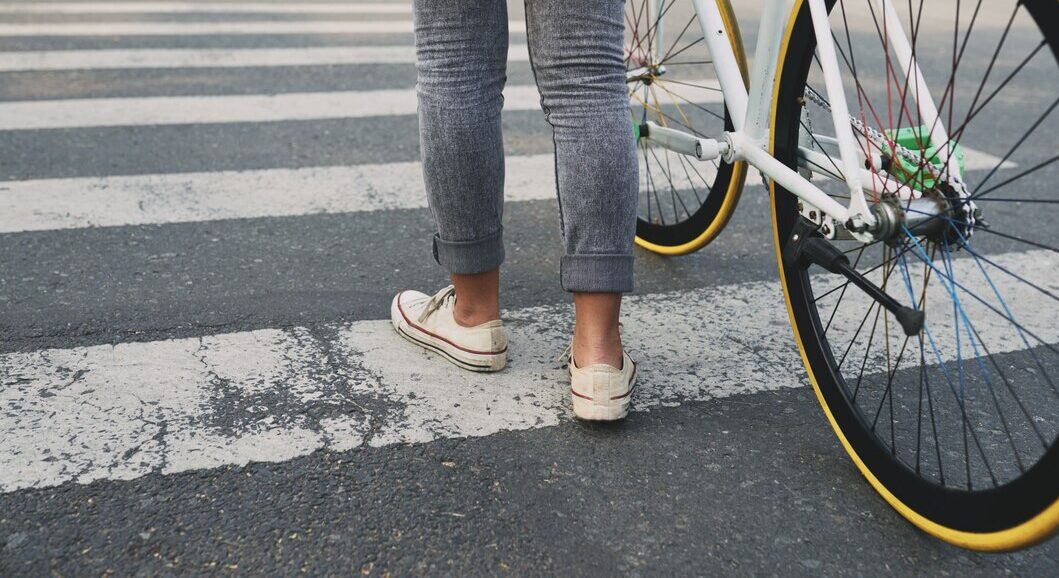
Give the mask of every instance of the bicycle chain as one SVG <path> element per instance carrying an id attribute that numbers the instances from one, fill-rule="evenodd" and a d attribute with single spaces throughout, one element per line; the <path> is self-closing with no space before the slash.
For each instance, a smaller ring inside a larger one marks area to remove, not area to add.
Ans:
<path id="1" fill-rule="evenodd" d="M 850 122 L 852 127 L 870 140 L 881 149 L 889 148 L 897 155 L 919 166 L 923 161 L 921 153 L 917 153 L 889 139 L 881 132 L 871 127 L 867 126 L 861 121 L 851 115 Z M 823 97 L 810 87 L 806 86 L 805 98 L 831 113 L 831 107 Z M 936 180 L 941 178 L 940 171 L 932 163 L 927 163 L 923 166 Z"/>
<path id="2" fill-rule="evenodd" d="M 943 183 L 952 189 L 958 197 L 966 226 L 965 235 L 968 240 L 973 232 L 979 211 L 975 203 L 971 200 L 969 191 L 959 175 L 953 175 L 951 170 L 944 173 L 930 162 L 925 163 L 921 152 L 915 152 L 887 138 L 885 134 L 867 125 L 851 115 L 850 123 L 853 128 L 872 142 L 881 150 L 892 150 L 894 154 L 903 158 L 926 170 L 934 178 L 935 182 Z M 805 99 L 823 108 L 830 114 L 831 108 L 828 102 L 808 84 L 805 88 Z"/>

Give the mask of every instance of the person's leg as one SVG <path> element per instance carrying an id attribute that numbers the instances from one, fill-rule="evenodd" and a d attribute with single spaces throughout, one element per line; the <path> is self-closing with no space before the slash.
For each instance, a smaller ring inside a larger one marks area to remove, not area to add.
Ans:
<path id="1" fill-rule="evenodd" d="M 577 318 L 572 355 L 578 366 L 601 363 L 622 367 L 622 346 L 618 328 L 621 294 L 633 290 L 633 242 L 635 234 L 638 173 L 635 144 L 625 83 L 623 0 L 526 0 L 527 22 L 531 58 L 547 119 L 553 128 L 560 213 L 565 252 L 561 262 L 561 282 L 565 290 L 573 292 Z"/>
<path id="2" fill-rule="evenodd" d="M 506 365 L 507 340 L 498 311 L 499 268 L 504 258 L 502 227 L 504 164 L 500 117 L 506 73 L 508 23 L 506 0 L 414 0 L 421 152 L 427 197 L 437 230 L 433 238 L 433 258 L 452 275 L 453 284 L 431 295 L 414 290 L 400 291 L 391 302 L 391 320 L 396 333 L 418 346 L 437 353 L 464 369 L 486 372 L 501 371 Z"/>
<path id="3" fill-rule="evenodd" d="M 415 0 L 415 18 L 421 151 L 428 202 L 438 230 L 433 239 L 434 259 L 451 274 L 456 290 L 454 317 L 460 325 L 473 326 L 499 318 L 499 268 L 504 258 L 501 221 L 503 209 L 504 157 L 500 118 L 508 48 L 507 8 L 505 0 Z"/>
<path id="4" fill-rule="evenodd" d="M 491 321 L 499 319 L 499 267 L 482 273 L 465 275 L 451 274 L 451 278 L 455 287 L 457 299 L 454 304 L 454 318 L 458 324 L 467 327 L 473 327 Z"/>
<path id="5" fill-rule="evenodd" d="M 602 363 L 621 368 L 623 347 L 619 330 L 619 324 L 621 293 L 596 293 L 574 292 L 575 326 L 571 352 L 578 365 L 582 366 Z"/>

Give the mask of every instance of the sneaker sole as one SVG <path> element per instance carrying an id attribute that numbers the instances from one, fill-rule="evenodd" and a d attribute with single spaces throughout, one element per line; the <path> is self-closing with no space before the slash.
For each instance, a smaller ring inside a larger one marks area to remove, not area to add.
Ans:
<path id="1" fill-rule="evenodd" d="M 391 306 L 391 322 L 396 332 L 411 343 L 439 354 L 452 363 L 466 370 L 485 373 L 496 372 L 500 371 L 506 367 L 506 352 L 491 354 L 482 354 L 465 351 L 442 339 L 425 332 L 405 322 L 403 313 L 398 309 L 396 297 Z"/>

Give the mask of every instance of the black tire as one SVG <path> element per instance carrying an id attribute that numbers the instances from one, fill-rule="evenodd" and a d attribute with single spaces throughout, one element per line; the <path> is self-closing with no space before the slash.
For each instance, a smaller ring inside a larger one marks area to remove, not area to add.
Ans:
<path id="1" fill-rule="evenodd" d="M 664 26 L 668 36 L 657 47 L 652 32 L 654 25 L 647 6 L 658 5 L 659 0 L 628 0 L 626 7 L 627 44 L 626 55 L 626 70 L 643 68 L 646 54 L 656 50 L 666 57 L 654 64 L 665 67 L 666 71 L 649 79 L 654 86 L 635 80 L 629 82 L 633 123 L 640 124 L 648 120 L 706 137 L 718 138 L 723 131 L 733 129 L 724 102 L 698 103 L 692 94 L 703 92 L 697 80 L 713 73 L 691 1 L 687 0 L 669 0 L 661 4 Z M 644 138 L 638 143 L 641 182 L 636 239 L 638 245 L 653 252 L 668 255 L 686 254 L 700 249 L 719 235 L 735 210 L 746 175 L 745 163 L 712 162 L 709 167 L 662 148 L 654 146 Z M 728 0 L 716 0 L 730 31 L 733 49 L 746 77 L 746 62 L 738 27 Z"/>
<path id="2" fill-rule="evenodd" d="M 972 307 L 973 290 L 962 292 L 954 269 L 932 270 L 936 253 L 927 253 L 931 243 L 943 250 L 947 266 L 984 265 L 982 277 L 992 285 L 990 266 L 1013 254 L 1001 251 L 1027 248 L 1018 241 L 1034 243 L 1035 250 L 1056 251 L 1053 233 L 1041 232 L 1044 238 L 1031 236 L 1036 231 L 1054 230 L 1056 169 L 1050 162 L 1034 164 L 1035 148 L 1026 148 L 1025 177 L 1015 177 L 1021 170 L 1007 169 L 1010 180 L 978 172 L 968 180 L 996 178 L 1010 193 L 974 192 L 982 197 L 977 204 L 988 205 L 985 218 L 997 217 L 990 230 L 976 229 L 973 237 L 951 244 L 943 238 L 912 235 L 921 246 L 903 238 L 887 252 L 885 242 L 875 246 L 834 243 L 852 255 L 878 251 L 884 287 L 889 275 L 904 277 L 911 268 L 906 263 L 922 254 L 923 288 L 918 298 L 911 281 L 895 280 L 892 294 L 898 298 L 907 285 L 903 303 L 926 309 L 928 328 L 912 338 L 919 342 L 910 365 L 901 366 L 905 347 L 892 347 L 887 333 L 885 371 L 876 376 L 863 373 L 873 352 L 870 339 L 858 374 L 856 365 L 842 365 L 861 335 L 867 334 L 871 307 L 862 319 L 847 309 L 852 326 L 839 330 L 835 324 L 846 290 L 826 283 L 819 269 L 807 270 L 784 257 L 794 226 L 810 222 L 800 215 L 798 199 L 777 184 L 772 185 L 773 218 L 781 279 L 794 332 L 812 385 L 834 430 L 860 471 L 889 504 L 919 528 L 949 543 L 976 550 L 1012 550 L 1047 539 L 1059 525 L 1059 444 L 1055 443 L 1059 419 L 1059 394 L 1048 372 L 1041 372 L 1059 359 L 1059 350 L 1046 339 L 1027 349 L 1001 354 L 989 350 L 1011 348 L 978 328 L 961 307 Z M 814 61 L 815 39 L 807 2 L 796 0 L 795 11 L 781 47 L 772 119 L 771 152 L 789 167 L 796 167 L 799 137 L 806 129 L 802 119 L 807 85 L 824 95 Z M 1041 42 L 1027 69 L 1042 71 L 1029 82 L 1042 83 L 1041 75 L 1052 75 L 1048 83 L 1058 82 L 1059 4 L 1052 0 L 1011 1 L 1011 12 L 1023 28 L 1008 35 L 1012 44 L 1028 43 L 1032 48 L 1038 40 L 1021 38 L 1035 33 Z M 857 84 L 867 87 L 861 101 L 849 96 L 851 113 L 865 106 L 868 94 L 877 79 L 867 74 L 862 59 L 859 74 L 851 70 L 857 43 L 848 39 L 859 33 L 845 28 L 847 10 L 856 2 L 847 0 L 831 14 L 844 74 L 855 76 Z M 1056 95 L 1031 94 L 1018 106 L 1034 120 L 1039 109 L 1045 124 L 1028 136 L 1046 139 L 1039 155 L 1054 156 L 1057 124 L 1049 114 Z M 1054 307 L 1028 309 L 1029 303 L 1013 302 L 1006 315 L 1014 335 L 1031 331 L 1016 321 L 1031 318 L 1040 328 L 1058 325 Z M 986 116 L 975 113 L 962 136 L 969 139 L 971 122 L 982 124 L 1002 141 L 1017 139 L 1021 117 L 990 127 Z M 957 362 L 946 361 L 929 328 L 940 334 L 951 308 Z M 957 297 L 944 307 L 928 305 L 932 282 L 950 287 Z M 1003 197 L 1023 197 L 1018 211 L 983 202 L 987 193 L 997 202 Z M 978 345 L 973 358 L 961 359 L 961 322 L 970 345 Z M 917 53 L 930 60 L 931 41 L 923 31 Z M 951 227 L 963 226 L 966 220 L 951 212 Z M 1015 219 L 1017 215 L 1022 228 L 1008 227 L 1005 221 Z M 955 90 L 950 111 L 961 110 Z M 847 343 L 841 337 L 849 335 L 859 319 L 860 326 Z M 881 420 L 888 402 L 890 427 Z M 871 335 L 874 339 L 880 314 L 876 311 Z M 937 355 L 937 365 L 923 352 L 931 350 Z M 1010 443 L 1011 455 L 1003 458 L 1003 445 Z M 997 302 L 1009 306 L 995 286 Z M 993 395 L 994 415 L 989 415 L 989 395 Z M 994 115 L 1008 103 L 991 106 Z M 1045 283 L 1054 286 L 1054 268 Z M 944 402 L 948 390 L 952 389 L 953 402 Z M 951 388 L 958 369 L 959 389 Z M 995 78 L 1002 79 L 1009 73 L 997 70 Z M 1054 225 L 1035 226 L 1043 218 Z M 864 259 L 858 269 L 875 264 Z M 887 312 L 882 323 L 892 329 Z M 959 432 L 946 430 L 949 420 Z M 972 380 L 972 368 L 983 376 Z M 971 17 L 968 10 L 963 16 L 965 24 Z M 980 34 L 992 38 L 996 30 Z M 959 304 L 961 293 L 969 304 Z M 977 106 L 972 100 L 967 115 Z M 847 86 L 847 96 L 857 90 Z M 992 153 L 1003 157 L 1004 149 Z"/>

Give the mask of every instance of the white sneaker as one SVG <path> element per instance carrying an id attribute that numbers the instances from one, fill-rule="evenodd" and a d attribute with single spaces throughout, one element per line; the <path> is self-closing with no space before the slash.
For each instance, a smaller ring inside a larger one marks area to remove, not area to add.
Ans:
<path id="1" fill-rule="evenodd" d="M 463 327 L 454 320 L 455 287 L 450 285 L 431 297 L 418 291 L 405 290 L 396 295 L 391 306 L 391 319 L 396 332 L 411 342 L 440 354 L 459 367 L 472 371 L 483 372 L 494 372 L 502 370 L 506 366 L 507 338 L 500 320 L 490 321 L 474 327 Z"/>
<path id="2" fill-rule="evenodd" d="M 575 364 L 571 353 L 568 362 L 571 378 L 571 394 L 574 412 L 577 417 L 584 420 L 607 421 L 619 420 L 627 416 L 631 403 L 631 396 L 635 383 L 637 366 L 627 353 L 623 351 L 622 358 L 623 364 L 621 369 L 605 364 L 596 364 L 578 368 Z"/>

